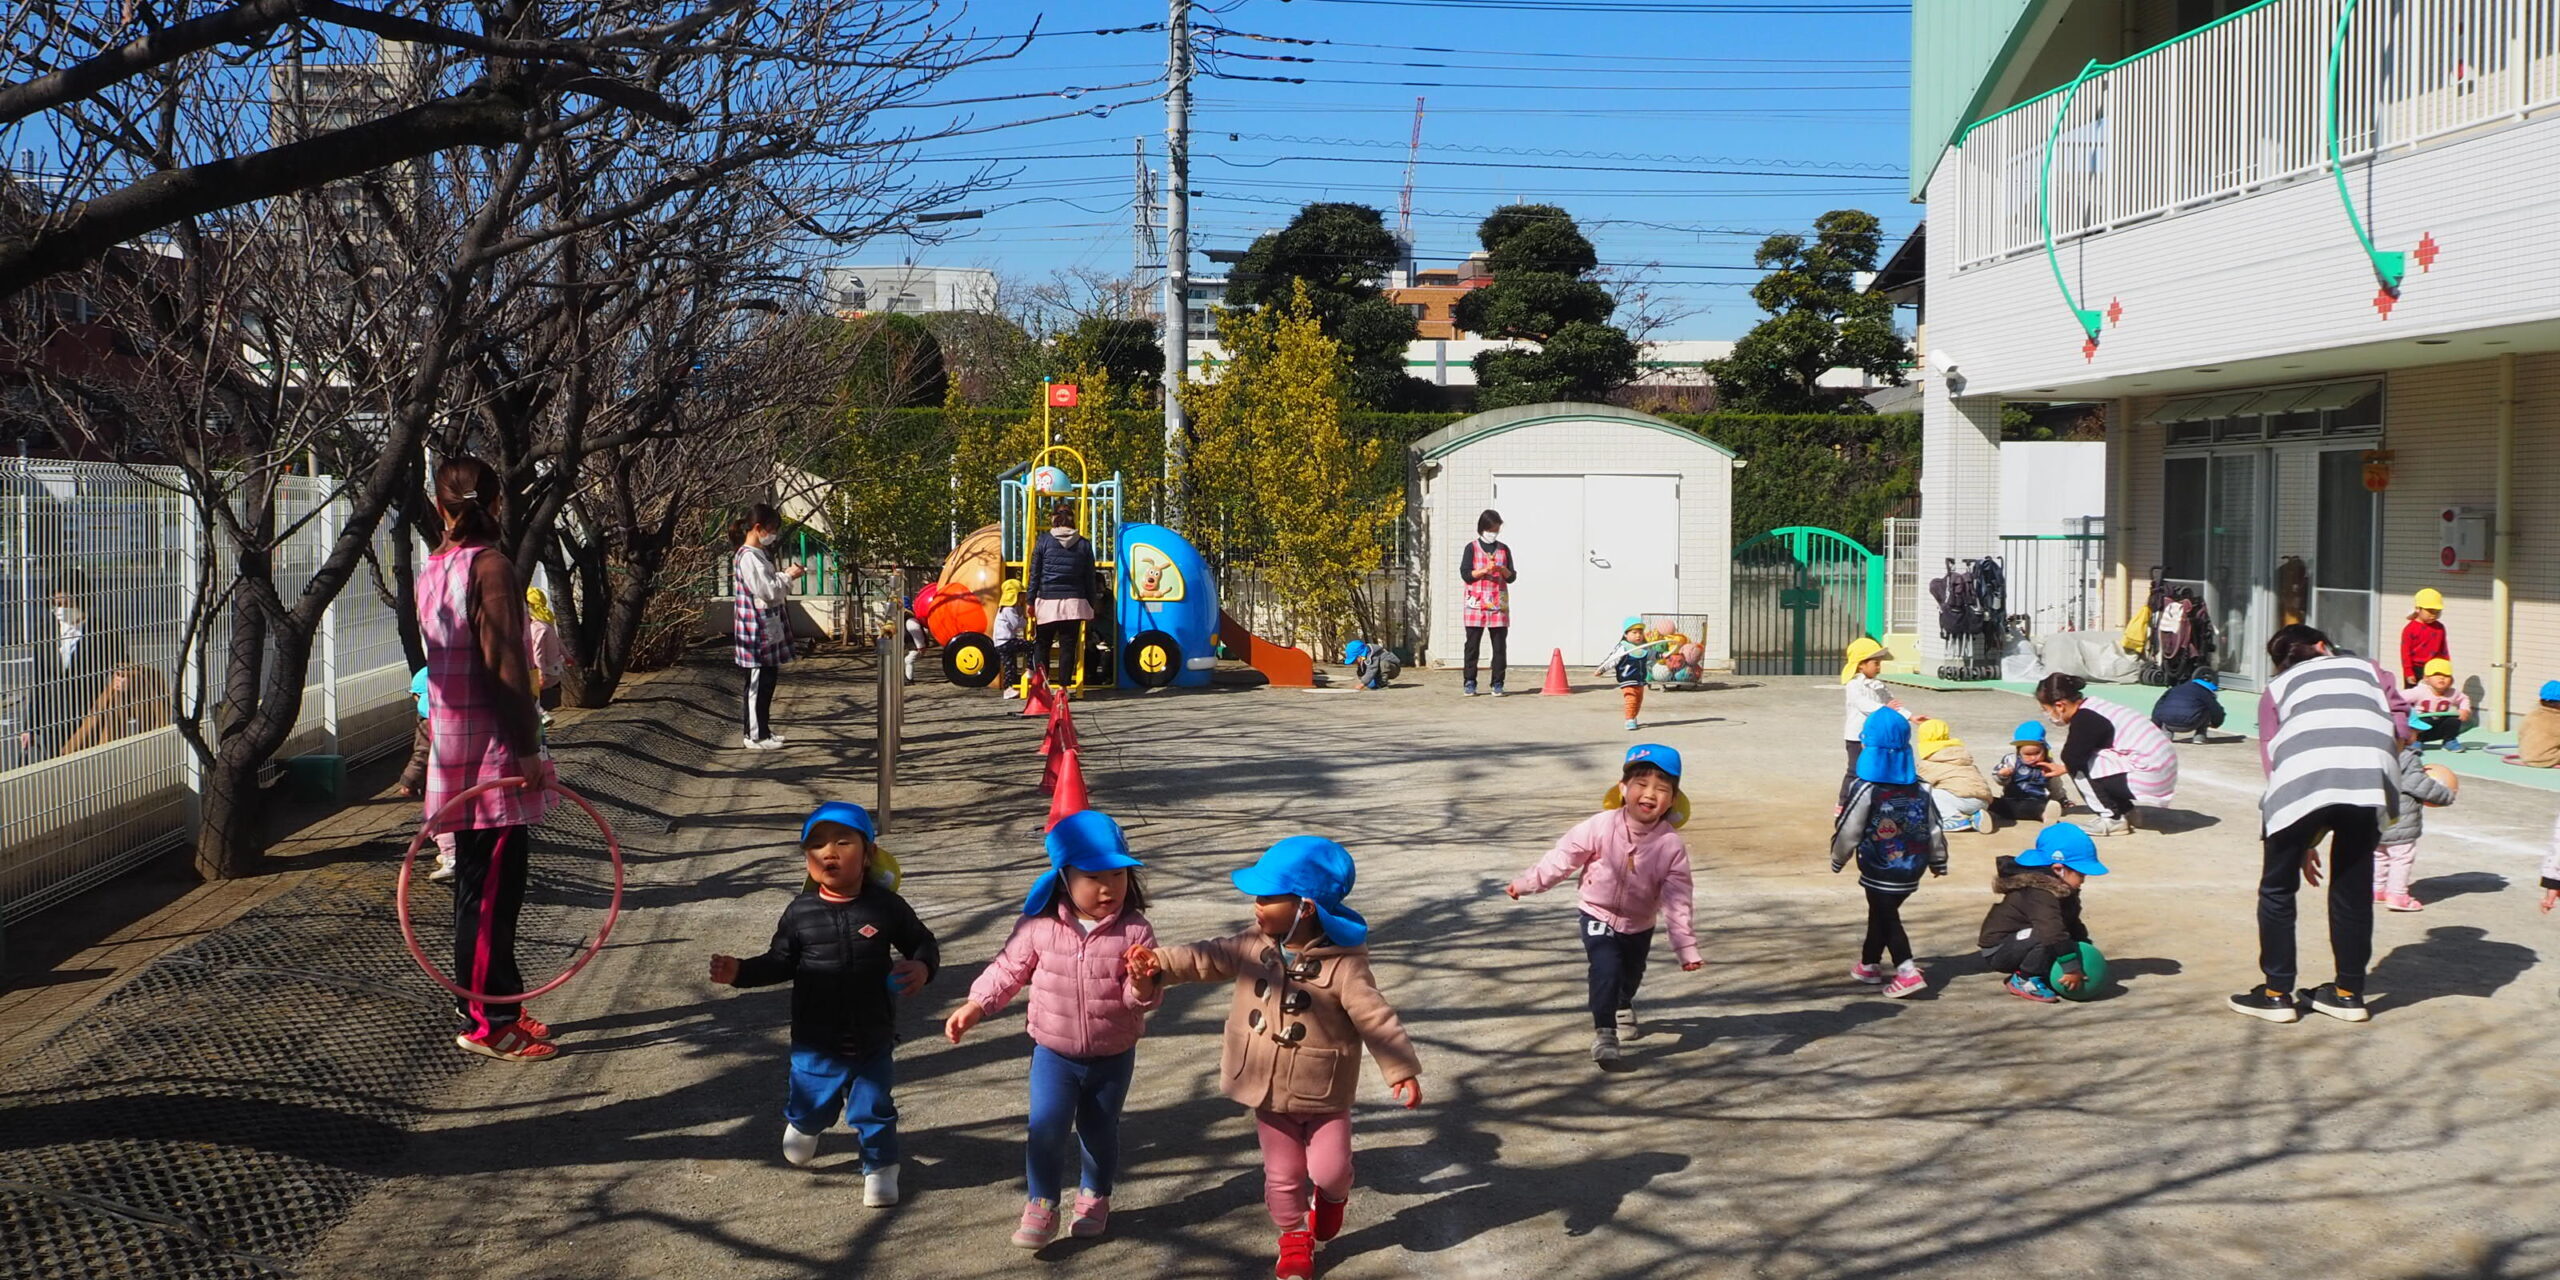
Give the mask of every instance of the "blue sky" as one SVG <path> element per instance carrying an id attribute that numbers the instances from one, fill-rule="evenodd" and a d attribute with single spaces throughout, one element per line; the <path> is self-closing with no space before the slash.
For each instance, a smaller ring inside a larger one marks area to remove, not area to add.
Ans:
<path id="1" fill-rule="evenodd" d="M 1577 215 L 1614 273 L 1658 262 L 1657 289 L 1688 315 L 1657 337 L 1733 338 L 1752 325 L 1750 252 L 1767 231 L 1801 229 L 1829 208 L 1864 208 L 1884 219 L 1889 249 L 1918 219 L 1905 188 L 1909 13 L 1859 0 L 1811 0 L 1823 13 L 1712 12 L 1718 4 L 1598 0 L 1590 6 L 1655 12 L 1537 12 L 1544 0 L 1482 0 L 1488 7 L 1442 7 L 1440 0 L 1240 0 L 1199 10 L 1194 22 L 1246 34 L 1214 37 L 1194 90 L 1193 247 L 1240 248 L 1311 199 L 1372 203 L 1393 223 L 1416 96 L 1427 99 L 1414 202 L 1417 251 L 1425 266 L 1454 262 L 1475 247 L 1474 225 L 1492 207 L 1516 199 L 1559 204 Z M 892 236 L 850 256 L 997 269 L 1012 279 L 1037 280 L 1068 266 L 1124 273 L 1132 261 L 1133 138 L 1144 137 L 1154 166 L 1162 167 L 1163 108 L 1152 98 L 1110 113 L 1005 130 L 927 147 L 924 157 L 1005 156 L 1006 186 L 967 203 L 990 212 L 959 238 L 921 248 Z M 1161 73 L 1166 41 L 1161 29 L 1130 34 L 1045 36 L 1017 59 L 953 76 L 939 98 L 1124 84 Z M 983 34 L 1080 30 L 1163 22 L 1167 5 L 1150 0 L 1074 3 L 980 0 L 962 21 Z M 1145 87 L 983 107 L 982 124 L 1152 95 Z M 1306 77 L 1304 85 L 1217 78 L 1214 74 Z M 1313 63 L 1265 61 L 1249 55 L 1316 58 Z"/>

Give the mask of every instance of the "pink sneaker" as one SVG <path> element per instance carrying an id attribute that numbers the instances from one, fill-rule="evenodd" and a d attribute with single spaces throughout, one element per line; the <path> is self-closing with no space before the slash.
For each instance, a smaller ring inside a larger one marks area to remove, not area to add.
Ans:
<path id="1" fill-rule="evenodd" d="M 1027 1201 L 1020 1222 L 1010 1240 L 1016 1247 L 1034 1250 L 1044 1248 L 1054 1240 L 1058 1231 L 1058 1207 L 1055 1201 L 1034 1198 Z"/>
<path id="2" fill-rule="evenodd" d="M 1110 1206 L 1109 1197 L 1094 1194 L 1088 1190 L 1080 1190 L 1074 1202 L 1072 1219 L 1069 1230 L 1071 1236 L 1079 1238 L 1099 1237 L 1107 1228 Z"/>
<path id="3" fill-rule="evenodd" d="M 2389 900 L 2389 894 L 2385 890 L 2377 888 L 2373 894 L 2373 902 L 2377 905 L 2386 905 Z"/>
<path id="4" fill-rule="evenodd" d="M 1881 985 L 1887 981 L 1886 973 L 1880 967 L 1860 962 L 1853 964 L 1849 976 L 1857 982 L 1872 985 Z"/>
<path id="5" fill-rule="evenodd" d="M 1882 994 L 1889 998 L 1904 998 L 1918 993 L 1927 987 L 1925 976 L 1916 964 L 1906 963 L 1898 967 L 1883 989 Z"/>
<path id="6" fill-rule="evenodd" d="M 2406 893 L 2382 900 L 2389 910 L 2397 912 L 2419 912 L 2425 909 L 2425 905 Z"/>

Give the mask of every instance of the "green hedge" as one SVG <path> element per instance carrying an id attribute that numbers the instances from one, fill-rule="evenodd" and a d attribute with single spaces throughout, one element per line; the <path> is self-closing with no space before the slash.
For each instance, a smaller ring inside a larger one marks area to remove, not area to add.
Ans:
<path id="1" fill-rule="evenodd" d="M 1734 537 L 1736 544 L 1774 528 L 1805 524 L 1832 529 L 1880 549 L 1883 519 L 1916 495 L 1921 448 L 1920 418 L 1915 414 L 1869 415 L 1772 415 L 1715 413 L 1660 415 L 1733 451 L 1746 464 L 1734 476 Z M 1406 444 L 1470 415 L 1457 413 L 1391 413 L 1356 411 L 1347 415 L 1345 425 L 1354 440 L 1378 439 L 1400 447 L 1384 450 L 1375 482 L 1382 493 L 1402 491 Z M 929 421 L 948 429 L 975 417 L 993 425 L 1024 420 L 1024 409 L 892 410 L 889 417 L 919 420 L 894 433 L 904 438 Z M 1162 420 L 1160 410 L 1113 410 L 1133 426 Z M 1095 459 L 1098 466 L 1114 467 L 1114 459 Z"/>

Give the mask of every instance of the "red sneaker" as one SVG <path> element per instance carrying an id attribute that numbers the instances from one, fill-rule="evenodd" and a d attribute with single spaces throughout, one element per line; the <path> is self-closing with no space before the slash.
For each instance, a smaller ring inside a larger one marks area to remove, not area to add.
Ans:
<path id="1" fill-rule="evenodd" d="M 1313 1197 L 1313 1208 L 1310 1218 L 1311 1233 L 1317 1242 L 1328 1242 L 1337 1237 L 1343 1225 L 1348 1197 L 1341 1201 L 1329 1200 L 1319 1191 Z"/>
<path id="2" fill-rule="evenodd" d="M 1277 1280 L 1312 1280 L 1314 1273 L 1314 1235 L 1305 1230 L 1283 1232 L 1278 1238 L 1277 1255 L 1273 1273 Z"/>
<path id="3" fill-rule="evenodd" d="M 455 1044 L 466 1051 L 505 1061 L 528 1062 L 548 1060 L 560 1052 L 557 1046 L 534 1038 L 513 1025 L 501 1029 L 485 1038 L 463 1035 L 455 1036 Z"/>
<path id="4" fill-rule="evenodd" d="M 514 1025 L 534 1040 L 547 1041 L 553 1040 L 553 1030 L 546 1024 L 539 1021 L 530 1013 L 529 1008 L 520 1008 Z"/>

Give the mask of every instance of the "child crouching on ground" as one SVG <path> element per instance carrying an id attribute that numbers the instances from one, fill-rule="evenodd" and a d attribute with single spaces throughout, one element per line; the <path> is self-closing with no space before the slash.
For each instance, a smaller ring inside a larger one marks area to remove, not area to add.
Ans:
<path id="1" fill-rule="evenodd" d="M 1265 1164 L 1266 1204 L 1279 1233 L 1276 1280 L 1310 1280 L 1316 1244 L 1339 1234 L 1352 1184 L 1350 1107 L 1355 1099 L 1363 1047 L 1376 1056 L 1391 1093 L 1408 1108 L 1420 1105 L 1419 1063 L 1398 1017 L 1376 986 L 1365 945 L 1369 926 L 1344 903 L 1356 877 L 1353 859 L 1340 844 L 1315 836 L 1293 836 L 1270 846 L 1254 866 L 1231 873 L 1236 888 L 1255 898 L 1253 926 L 1229 937 L 1160 950 L 1132 946 L 1126 959 L 1140 983 L 1233 980 L 1235 988 L 1222 1045 L 1220 1074 L 1227 1097 L 1252 1109 Z"/>
<path id="2" fill-rule="evenodd" d="M 2389 910 L 2399 912 L 2421 912 L 2425 906 L 2409 893 L 2414 867 L 2416 844 L 2424 832 L 2424 808 L 2452 804 L 2457 793 L 2428 770 L 2417 744 L 2410 741 L 2399 748 L 2396 782 L 2401 798 L 2398 809 L 2380 835 L 2374 860 L 2373 901 Z"/>
<path id="3" fill-rule="evenodd" d="M 1595 670 L 1595 675 L 1614 676 L 1620 693 L 1627 732 L 1641 728 L 1639 715 L 1652 664 L 1665 642 L 1645 640 L 1646 626 L 1640 617 L 1629 617 L 1625 622 L 1621 636 Z"/>
<path id="4" fill-rule="evenodd" d="M 1642 1034 L 1632 1003 L 1646 967 L 1658 917 L 1668 925 L 1673 949 L 1684 971 L 1696 971 L 1702 964 L 1692 929 L 1693 881 L 1690 861 L 1679 830 L 1688 818 L 1688 802 L 1679 792 L 1681 757 L 1667 745 L 1643 744 L 1630 749 L 1624 759 L 1621 782 L 1605 796 L 1603 811 L 1571 828 L 1541 860 L 1504 888 L 1511 899 L 1548 890 L 1570 875 L 1580 878 L 1579 930 L 1588 956 L 1590 1012 L 1595 1030 L 1592 1060 L 1607 1067 L 1621 1059 L 1621 1041 Z"/>
<path id="5" fill-rule="evenodd" d="M 2055 800 L 2054 781 L 2046 767 L 2051 758 L 2045 730 L 2041 721 L 2026 721 L 2015 728 L 2010 752 L 1997 762 L 1992 778 L 2002 791 L 1991 805 L 1993 814 L 2010 822 L 2045 821 L 2048 805 Z"/>
<path id="6" fill-rule="evenodd" d="M 1998 796 L 1963 742 L 1954 735 L 1948 723 L 1935 717 L 1915 722 L 1913 749 L 1918 777 L 1928 789 L 1942 831 L 1974 831 L 1988 834 L 1992 829 L 1991 804 Z"/>
<path id="7" fill-rule="evenodd" d="M 2076 944 L 2091 941 L 2082 917 L 2082 892 L 2087 878 L 2108 874 L 2087 831 L 2073 824 L 2055 824 L 2045 827 L 2032 850 L 1997 859 L 1993 890 L 2001 895 L 1984 919 L 1978 940 L 1987 969 L 2008 975 L 2005 987 L 2013 996 L 2051 1004 L 2062 998 L 2047 979 L 2058 960 L 2063 962 L 2062 985 L 2076 994 L 2087 981 Z"/>
<path id="8" fill-rule="evenodd" d="M 1862 751 L 1856 764 L 1856 783 L 1836 824 L 1830 866 L 1835 875 L 1854 858 L 1868 905 L 1868 922 L 1859 958 L 1849 975 L 1861 984 L 1883 984 L 1885 997 L 1904 998 L 1925 990 L 1926 983 L 1900 919 L 1901 909 L 1923 874 L 1946 875 L 1949 855 L 1928 789 L 1918 782 L 1911 746 L 1913 728 L 1898 709 L 1884 708 L 1871 713 L 1862 730 Z M 1896 965 L 1889 977 L 1879 963 L 1889 951 Z"/>
<path id="9" fill-rule="evenodd" d="M 1032 1039 L 1026 1171 L 1027 1203 L 1011 1243 L 1032 1250 L 1049 1245 L 1057 1235 L 1071 1135 L 1081 1152 L 1080 1179 L 1069 1233 L 1078 1238 L 1105 1232 L 1119 1159 L 1119 1125 L 1147 1012 L 1161 1003 L 1160 992 L 1131 978 L 1125 957 L 1131 948 L 1153 948 L 1157 939 L 1142 913 L 1146 901 L 1125 836 L 1116 821 L 1097 810 L 1082 810 L 1061 819 L 1045 838 L 1051 869 L 1034 882 L 1012 934 L 944 1025 L 953 1044 L 986 1017 L 1000 1010 L 1027 985 L 1032 989 L 1026 1025 Z"/>
<path id="10" fill-rule="evenodd" d="M 792 1053 L 783 1150 L 785 1161 L 802 1167 L 814 1160 L 819 1135 L 841 1115 L 857 1133 L 865 1167 L 864 1204 L 873 1208 L 894 1205 L 899 1200 L 897 1112 L 892 1097 L 895 996 L 912 994 L 932 979 L 939 966 L 938 944 L 910 907 L 870 866 L 876 827 L 867 811 L 848 802 L 821 804 L 804 823 L 802 841 L 807 873 L 816 885 L 788 904 L 767 953 L 746 959 L 715 953 L 708 968 L 712 982 L 745 988 L 792 982 Z"/>
<path id="11" fill-rule="evenodd" d="M 2152 714 L 2153 722 L 2175 741 L 2182 739 L 2196 743 L 2209 742 L 2209 730 L 2221 727 L 2226 719 L 2226 711 L 2219 699 L 2218 675 L 2211 668 L 2198 669 L 2190 679 L 2167 690 L 2156 701 Z"/>
<path id="12" fill-rule="evenodd" d="M 2456 688 L 2453 667 L 2449 659 L 2435 658 L 2426 662 L 2420 682 L 2409 696 L 2409 724 L 2419 744 L 2439 744 L 2448 752 L 2459 753 L 2465 750 L 2459 735 L 2477 718 L 2471 699 Z"/>

